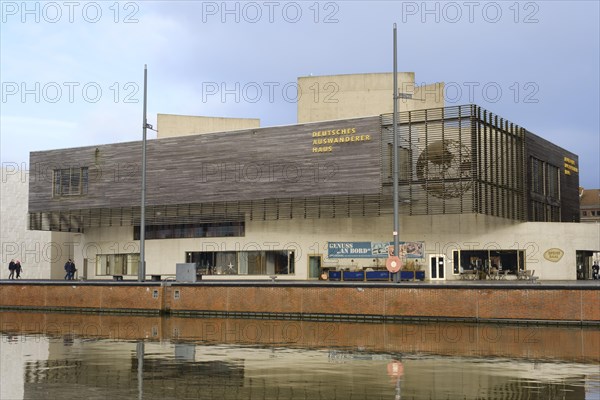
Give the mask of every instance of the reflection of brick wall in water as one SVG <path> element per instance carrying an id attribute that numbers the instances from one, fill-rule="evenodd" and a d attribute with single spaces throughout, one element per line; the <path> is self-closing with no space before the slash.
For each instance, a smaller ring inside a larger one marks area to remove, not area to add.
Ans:
<path id="1" fill-rule="evenodd" d="M 473 324 L 432 322 L 426 323 L 360 323 L 326 322 L 262 319 L 206 318 L 188 318 L 151 316 L 2 312 L 0 316 L 0 326 L 4 334 L 48 335 L 55 337 L 75 337 L 154 341 L 175 340 L 179 342 L 192 341 L 203 344 L 225 344 L 279 346 L 315 349 L 339 349 L 380 353 L 425 354 L 472 357 L 504 357 L 514 359 L 548 359 L 581 362 L 600 362 L 600 330 L 591 328 L 523 325 Z"/>
<path id="2" fill-rule="evenodd" d="M 42 335 L 52 337 L 77 337 L 122 340 L 137 340 L 142 339 L 157 340 L 163 336 L 163 322 L 158 316 L 154 317 L 130 315 L 99 314 L 95 313 L 83 314 L 61 313 L 47 313 L 2 311 L 0 315 L 0 329 L 2 333 L 33 335 Z"/>

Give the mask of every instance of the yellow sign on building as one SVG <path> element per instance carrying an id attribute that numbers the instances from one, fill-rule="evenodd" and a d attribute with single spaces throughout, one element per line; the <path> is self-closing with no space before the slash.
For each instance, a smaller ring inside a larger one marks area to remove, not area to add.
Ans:
<path id="1" fill-rule="evenodd" d="M 558 262 L 563 257 L 564 253 L 564 251 L 560 249 L 556 248 L 552 248 L 547 250 L 546 250 L 543 255 L 545 259 L 551 262 Z"/>
<path id="2" fill-rule="evenodd" d="M 574 160 L 568 157 L 564 157 L 564 171 L 565 175 L 571 175 L 571 173 L 578 173 L 578 169 L 577 164 Z"/>

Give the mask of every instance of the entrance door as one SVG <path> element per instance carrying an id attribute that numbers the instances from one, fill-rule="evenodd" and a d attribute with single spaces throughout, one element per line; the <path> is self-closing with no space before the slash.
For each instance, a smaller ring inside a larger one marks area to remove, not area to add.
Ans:
<path id="1" fill-rule="evenodd" d="M 430 277 L 431 280 L 445 280 L 445 255 L 429 255 Z"/>
<path id="2" fill-rule="evenodd" d="M 576 272 L 577 280 L 583 280 L 592 279 L 593 276 L 592 265 L 593 252 L 587 251 L 576 250 L 576 264 L 577 268 Z"/>
<path id="3" fill-rule="evenodd" d="M 321 272 L 321 255 L 309 255 L 308 258 L 308 265 L 309 269 L 308 278 L 311 279 L 319 279 Z"/>

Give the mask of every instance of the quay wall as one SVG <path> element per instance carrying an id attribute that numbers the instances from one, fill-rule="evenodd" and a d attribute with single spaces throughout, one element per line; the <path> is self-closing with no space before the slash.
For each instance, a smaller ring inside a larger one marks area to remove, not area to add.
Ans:
<path id="1" fill-rule="evenodd" d="M 484 286 L 417 284 L 384 284 L 362 285 L 333 283 L 321 284 L 274 282 L 211 282 L 201 283 L 145 282 L 141 283 L 121 282 L 75 282 L 57 282 L 14 282 L 0 284 L 0 308 L 28 310 L 81 310 L 86 311 L 164 313 L 182 315 L 277 318 L 327 320 L 389 321 L 410 319 L 457 320 L 480 322 L 523 322 L 589 324 L 600 324 L 600 291 L 597 286 L 553 285 L 494 285 Z"/>
<path id="2" fill-rule="evenodd" d="M 62 310 L 79 309 L 92 311 L 125 312 L 138 312 L 160 313 L 162 306 L 161 289 L 160 285 L 152 286 L 148 284 L 133 285 L 105 284 L 101 285 L 90 283 L 71 281 L 73 283 L 6 283 L 0 284 L 0 307 L 7 307 L 26 310 Z M 158 298 L 153 297 L 154 291 L 158 291 Z"/>

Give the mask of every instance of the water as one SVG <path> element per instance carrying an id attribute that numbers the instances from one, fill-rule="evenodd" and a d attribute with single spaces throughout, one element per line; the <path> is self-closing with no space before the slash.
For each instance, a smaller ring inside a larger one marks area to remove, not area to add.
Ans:
<path id="1" fill-rule="evenodd" d="M 2 312 L 0 316 L 0 399 L 355 399 L 600 399 L 600 330 L 592 328 L 481 325 L 440 323 L 373 324 L 233 319 L 173 318 L 131 316 L 24 313 Z"/>

